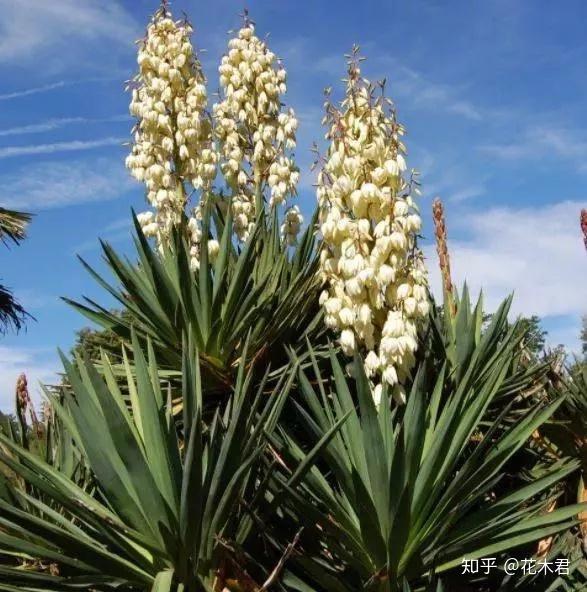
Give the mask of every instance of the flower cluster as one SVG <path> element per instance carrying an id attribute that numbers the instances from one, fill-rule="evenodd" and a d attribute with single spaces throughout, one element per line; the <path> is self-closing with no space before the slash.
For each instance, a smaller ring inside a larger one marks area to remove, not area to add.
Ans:
<path id="1" fill-rule="evenodd" d="M 235 223 L 235 231 L 241 240 L 246 240 L 253 226 L 256 209 L 261 204 L 260 200 L 265 185 L 270 189 L 270 206 L 284 203 L 288 197 L 294 194 L 300 173 L 289 153 L 295 146 L 295 136 L 297 121 L 292 110 L 282 111 L 281 97 L 286 91 L 286 72 L 268 46 L 254 34 L 253 24 L 247 20 L 236 36 L 229 41 L 229 51 L 222 59 L 219 69 L 223 99 L 214 106 L 215 130 L 220 146 L 222 157 L 221 169 L 233 194 L 232 204 Z"/>
<path id="2" fill-rule="evenodd" d="M 195 214 L 191 217 L 190 217 L 187 224 L 189 236 L 191 241 L 190 254 L 190 267 L 192 271 L 197 271 L 200 267 L 201 241 L 202 231 L 201 232 L 200 220 L 197 214 Z M 209 260 L 214 263 L 219 252 L 220 248 L 219 242 L 217 240 L 208 238 L 207 247 Z"/>
<path id="3" fill-rule="evenodd" d="M 181 220 L 187 200 L 184 183 L 188 183 L 205 194 L 216 175 L 217 155 L 213 149 L 211 120 L 206 111 L 207 99 L 204 74 L 190 41 L 191 27 L 186 21 L 175 22 L 164 5 L 155 14 L 147 30 L 146 38 L 141 42 L 138 54 L 139 73 L 131 83 L 132 95 L 130 111 L 138 120 L 134 130 L 134 142 L 126 163 L 134 178 L 145 183 L 147 190 L 147 198 L 155 211 L 146 213 L 139 217 L 146 235 L 156 237 L 160 247 L 168 237 L 172 226 Z"/>
<path id="4" fill-rule="evenodd" d="M 293 158 L 297 121 L 293 111 L 284 109 L 281 100 L 286 90 L 286 73 L 279 60 L 254 33 L 254 27 L 247 17 L 236 37 L 230 40 L 228 53 L 223 57 L 220 69 L 221 98 L 213 108 L 214 118 L 207 113 L 206 82 L 200 64 L 190 41 L 191 27 L 186 21 L 174 21 L 165 2 L 155 14 L 139 47 L 138 58 L 139 72 L 129 86 L 132 91 L 131 112 L 137 119 L 131 153 L 125 161 L 133 176 L 146 184 L 148 201 L 155 209 L 138 215 L 138 219 L 146 236 L 155 238 L 161 250 L 168 241 L 172 227 L 186 220 L 186 232 L 191 244 L 191 268 L 199 269 L 201 230 L 200 226 L 204 204 L 212 197 L 212 184 L 216 178 L 218 161 L 230 192 L 230 200 L 216 199 L 217 206 L 232 207 L 235 234 L 242 240 L 246 240 L 254 225 L 258 208 L 263 208 L 265 196 L 271 207 L 283 204 L 295 194 L 300 175 Z M 294 244 L 303 220 L 298 208 L 290 208 L 286 212 L 281 231 L 284 242 Z M 186 206 L 192 187 L 200 191 L 200 199 L 186 219 Z M 216 246 L 213 240 L 209 245 L 210 258 L 214 258 Z"/>
<path id="5" fill-rule="evenodd" d="M 298 235 L 303 221 L 303 217 L 297 205 L 291 207 L 286 210 L 283 222 L 281 226 L 281 234 L 284 241 L 288 246 L 292 246 L 296 244 Z"/>
<path id="6" fill-rule="evenodd" d="M 375 384 L 374 397 L 380 400 L 383 384 L 389 385 L 396 400 L 404 400 L 402 385 L 415 362 L 418 320 L 428 316 L 429 308 L 426 267 L 415 240 L 422 223 L 412 196 L 416 191 L 414 178 L 405 179 L 405 149 L 401 141 L 404 129 L 397 121 L 391 102 L 373 86 L 361 77 L 358 62 L 354 57 L 350 60 L 345 99 L 339 109 L 327 101 L 325 122 L 328 126 L 329 151 L 318 180 L 319 221 L 324 245 L 321 254 L 321 273 L 327 287 L 321 296 L 326 324 L 340 334 L 340 344 L 345 354 L 350 355 L 357 351 L 363 353 L 366 372 Z"/>

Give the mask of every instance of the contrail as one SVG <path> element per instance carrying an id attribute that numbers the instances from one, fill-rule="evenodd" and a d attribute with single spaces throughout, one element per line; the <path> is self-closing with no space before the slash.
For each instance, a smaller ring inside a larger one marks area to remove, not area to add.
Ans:
<path id="1" fill-rule="evenodd" d="M 110 77 L 97 77 L 74 81 L 65 81 L 63 80 L 41 86 L 15 91 L 10 93 L 0 94 L 0 101 L 9 100 L 28 96 L 43 93 L 62 88 L 86 83 L 112 81 L 123 81 L 117 77 L 108 76 Z M 120 76 L 124 76 L 122 72 Z"/>
<path id="2" fill-rule="evenodd" d="M 61 152 L 80 151 L 108 146 L 119 145 L 128 140 L 127 138 L 119 138 L 110 137 L 91 141 L 74 141 L 37 145 L 8 147 L 0 148 L 0 159 L 20 156 L 42 154 L 48 154 Z"/>
<path id="3" fill-rule="evenodd" d="M 4 129 L 0 129 L 0 137 L 28 134 L 41 133 L 55 130 L 68 125 L 119 122 L 130 121 L 132 117 L 125 115 L 118 115 L 104 118 L 87 118 L 83 117 L 61 118 L 51 119 L 38 123 Z"/>
<path id="4" fill-rule="evenodd" d="M 72 84 L 65 81 L 61 81 L 42 86 L 27 89 L 4 94 L 0 95 L 0 101 L 13 99 L 27 96 L 41 93 L 68 86 Z"/>

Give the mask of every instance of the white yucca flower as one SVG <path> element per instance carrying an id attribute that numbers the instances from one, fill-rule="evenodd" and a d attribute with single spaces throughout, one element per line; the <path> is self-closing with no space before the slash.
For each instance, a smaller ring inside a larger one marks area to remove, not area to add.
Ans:
<path id="1" fill-rule="evenodd" d="M 231 189 L 235 231 L 240 240 L 246 240 L 253 226 L 257 208 L 263 205 L 262 197 L 265 189 L 269 190 L 271 206 L 285 203 L 286 199 L 295 194 L 299 173 L 291 154 L 296 142 L 295 135 L 298 123 L 293 111 L 283 109 L 281 98 L 286 91 L 286 71 L 264 42 L 255 35 L 253 25 L 246 15 L 244 25 L 229 42 L 227 54 L 223 58 L 219 68 L 220 84 L 223 94 L 220 102 L 214 105 L 215 132 L 219 142 L 222 160 L 221 168 L 227 183 Z M 291 224 L 285 236 L 289 242 L 295 224 Z"/>
<path id="2" fill-rule="evenodd" d="M 321 275 L 327 286 L 322 298 L 327 326 L 338 332 L 343 353 L 350 355 L 358 350 L 364 357 L 366 373 L 377 387 L 373 396 L 380 399 L 382 383 L 388 385 L 396 400 L 403 401 L 405 397 L 401 384 L 405 381 L 414 363 L 417 346 L 417 323 L 428 315 L 429 309 L 426 267 L 415 240 L 422 223 L 412 196 L 416 192 L 414 178 L 406 178 L 405 148 L 401 140 L 405 130 L 398 122 L 391 102 L 371 84 L 361 76 L 355 49 L 349 63 L 345 98 L 339 108 L 327 101 L 325 122 L 328 127 L 329 150 L 321 171 L 317 189 L 320 229 L 323 236 L 323 249 L 320 260 Z"/>
<path id="3" fill-rule="evenodd" d="M 292 246 L 297 243 L 297 237 L 300 231 L 301 226 L 303 223 L 303 217 L 298 206 L 296 205 L 287 209 L 284 216 L 284 220 L 281 226 L 281 232 L 282 238 L 287 245 Z"/>
<path id="4" fill-rule="evenodd" d="M 138 218 L 146 235 L 156 237 L 160 248 L 168 240 L 171 228 L 181 220 L 187 204 L 187 196 L 190 186 L 200 190 L 203 200 L 216 175 L 217 155 L 213 148 L 211 120 L 206 110 L 207 102 L 206 84 L 201 65 L 190 41 L 192 29 L 187 21 L 174 21 L 165 3 L 153 16 L 145 37 L 139 44 L 138 58 L 139 72 L 129 85 L 132 95 L 130 111 L 137 119 L 131 153 L 127 158 L 126 163 L 133 176 L 146 184 L 148 201 L 154 209 L 154 213 L 146 213 Z M 197 224 L 190 227 L 194 257 L 197 257 L 199 237 Z"/>

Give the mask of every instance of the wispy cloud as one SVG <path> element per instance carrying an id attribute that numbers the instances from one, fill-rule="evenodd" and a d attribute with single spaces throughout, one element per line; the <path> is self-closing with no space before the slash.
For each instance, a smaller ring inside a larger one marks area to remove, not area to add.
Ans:
<path id="1" fill-rule="evenodd" d="M 509 142 L 484 144 L 479 147 L 480 151 L 500 159 L 517 162 L 517 161 L 557 157 L 573 164 L 582 172 L 587 171 L 587 137 L 563 127 L 538 125 L 530 125 L 518 138 Z"/>
<path id="2" fill-rule="evenodd" d="M 485 186 L 480 184 L 471 184 L 473 185 L 466 186 L 451 193 L 449 193 L 448 198 L 451 202 L 458 203 L 463 202 L 480 196 L 485 194 L 486 190 Z"/>
<path id="3" fill-rule="evenodd" d="M 0 129 L 0 137 L 12 136 L 29 134 L 42 133 L 57 130 L 67 126 L 81 124 L 112 123 L 130 121 L 130 117 L 126 115 L 118 115 L 116 116 L 101 118 L 88 118 L 82 117 L 62 118 L 50 119 L 42 122 L 9 128 L 4 129 Z"/>
<path id="4" fill-rule="evenodd" d="M 59 304 L 59 297 L 45 292 L 41 293 L 35 289 L 28 287 L 24 287 L 19 284 L 11 286 L 11 287 L 18 296 L 18 299 L 24 308 L 35 316 L 36 311 Z M 31 278 L 24 276 L 19 279 L 29 282 Z"/>
<path id="5" fill-rule="evenodd" d="M 118 0 L 60 0 L 55 2 L 44 0 L 0 0 L 0 11 L 3 15 L 2 19 L 0 41 L 0 62 L 17 60 L 21 65 L 34 58 L 43 57 L 43 67 L 51 59 L 53 50 L 59 50 L 59 60 L 69 63 L 79 59 L 80 53 L 99 48 L 97 44 L 107 42 L 110 52 L 114 47 L 124 45 L 129 46 L 138 33 L 138 27 L 130 15 Z"/>
<path id="6" fill-rule="evenodd" d="M 14 157 L 32 155 L 47 154 L 82 151 L 109 146 L 120 145 L 128 139 L 125 138 L 108 137 L 103 139 L 84 141 L 71 141 L 37 145 L 4 147 L 0 149 L 0 159 L 4 159 Z"/>
<path id="7" fill-rule="evenodd" d="M 431 197 L 441 196 L 444 200 L 454 203 L 460 203 L 472 200 L 487 193 L 488 174 L 474 174 L 460 158 L 448 151 L 434 154 L 427 150 L 416 149 L 412 154 L 417 157 L 413 161 L 417 169 L 422 171 L 422 192 L 425 197 Z"/>
<path id="8" fill-rule="evenodd" d="M 105 241 L 111 244 L 120 243 L 126 240 L 129 240 L 134 230 L 133 222 L 130 215 L 115 220 L 108 224 L 100 231 L 99 235 L 100 239 Z M 92 251 L 100 250 L 100 243 L 97 236 L 76 245 L 73 249 L 73 253 L 79 255 Z"/>
<path id="9" fill-rule="evenodd" d="M 0 204 L 6 207 L 21 208 L 25 210 L 35 211 L 95 201 L 114 199 L 126 193 L 135 185 L 119 159 L 110 159 L 102 158 L 89 161 L 57 162 L 45 162 L 0 176 Z"/>
<path id="10" fill-rule="evenodd" d="M 10 100 L 43 93 L 62 88 L 69 86 L 69 83 L 65 81 L 60 81 L 53 83 L 34 87 L 17 91 L 1 94 L 0 95 L 0 101 Z"/>
<path id="11" fill-rule="evenodd" d="M 430 109 L 440 110 L 478 122 L 485 117 L 480 107 L 469 101 L 458 97 L 458 91 L 447 85 L 432 81 L 413 69 L 397 64 L 392 59 L 393 65 L 392 91 L 400 96 L 408 96 L 415 106 Z"/>
<path id="12" fill-rule="evenodd" d="M 5 101 L 27 97 L 33 95 L 41 94 L 65 88 L 84 84 L 115 81 L 119 81 L 123 75 L 122 71 L 119 76 L 103 76 L 86 78 L 82 78 L 75 80 L 62 80 L 47 84 L 14 91 L 2 94 L 0 94 L 0 101 Z"/>

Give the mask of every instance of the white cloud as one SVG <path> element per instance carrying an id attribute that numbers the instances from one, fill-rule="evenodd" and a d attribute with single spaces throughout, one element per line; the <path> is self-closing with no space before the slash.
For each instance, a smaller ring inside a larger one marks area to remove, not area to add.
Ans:
<path id="1" fill-rule="evenodd" d="M 514 292 L 513 313 L 546 317 L 558 315 L 572 315 L 578 318 L 587 311 L 587 276 L 585 272 L 585 252 L 578 221 L 582 202 L 566 201 L 558 203 L 524 208 L 503 207 L 452 216 L 449 208 L 447 219 L 451 265 L 455 283 L 460 286 L 466 280 L 474 294 L 483 289 L 488 309 L 494 309 L 508 293 Z M 428 246 L 427 251 L 430 262 L 431 279 L 434 292 L 440 295 L 440 276 L 433 246 Z"/>
<path id="2" fill-rule="evenodd" d="M 456 203 L 465 201 L 482 195 L 486 192 L 486 188 L 482 185 L 478 184 L 473 184 L 457 190 L 450 195 L 449 198 L 451 201 Z"/>
<path id="3" fill-rule="evenodd" d="M 116 198 L 132 188 L 134 184 L 119 159 L 100 158 L 89 161 L 59 162 L 45 162 L 26 167 L 19 171 L 0 176 L 0 204 L 6 207 L 34 211 L 82 203 Z"/>
<path id="4" fill-rule="evenodd" d="M 39 384 L 55 384 L 59 382 L 59 377 L 57 373 L 61 368 L 55 353 L 44 349 L 0 346 L 0 411 L 9 413 L 14 412 L 14 391 L 17 378 L 22 373 L 26 374 L 31 397 L 37 405 L 42 399 L 42 390 Z"/>
<path id="5" fill-rule="evenodd" d="M 518 139 L 504 143 L 490 143 L 480 146 L 481 151 L 492 156 L 508 161 L 514 161 L 536 159 L 550 159 L 554 156 L 572 163 L 581 171 L 587 170 L 585 163 L 587 156 L 587 138 L 563 127 L 538 125 L 530 125 L 521 135 Z"/>
<path id="6" fill-rule="evenodd" d="M 403 96 L 408 96 L 415 106 L 419 106 L 431 109 L 439 109 L 475 121 L 483 120 L 482 110 L 471 102 L 457 97 L 455 91 L 449 86 L 431 81 L 418 72 L 410 68 L 393 63 L 393 70 L 391 74 L 391 92 Z"/>
<path id="7" fill-rule="evenodd" d="M 43 122 L 8 128 L 0 129 L 0 137 L 37 133 L 41 133 L 55 130 L 68 125 L 85 122 L 85 118 L 76 117 L 72 118 L 51 119 Z"/>
<path id="8" fill-rule="evenodd" d="M 15 292 L 18 296 L 18 300 L 22 305 L 26 311 L 30 312 L 34 316 L 37 310 L 53 306 L 60 303 L 59 296 L 44 293 L 42 294 L 35 290 L 35 289 L 19 287 L 15 287 Z"/>
<path id="9" fill-rule="evenodd" d="M 430 197 L 442 196 L 443 200 L 453 203 L 459 203 L 474 199 L 485 194 L 487 190 L 483 179 L 474 178 L 462 165 L 456 165 L 448 164 L 444 170 L 435 165 L 428 168 L 422 166 L 418 170 L 424 171 L 421 177 L 422 185 L 422 195 Z"/>
<path id="10" fill-rule="evenodd" d="M 441 196 L 443 200 L 453 203 L 459 203 L 471 200 L 487 193 L 487 183 L 490 175 L 486 172 L 473 174 L 469 168 L 463 164 L 463 160 L 447 151 L 440 153 L 432 153 L 427 149 L 414 146 L 410 152 L 410 164 L 415 164 L 417 170 L 421 172 L 422 192 L 424 197 L 432 197 Z"/>
<path id="11" fill-rule="evenodd" d="M 8 128 L 0 129 L 0 137 L 6 137 L 47 132 L 57 130 L 67 126 L 100 123 L 113 123 L 117 122 L 130 121 L 130 117 L 125 115 L 121 115 L 103 118 L 91 118 L 81 117 L 59 118 L 50 119 L 38 123 L 30 124 Z"/>
<path id="12" fill-rule="evenodd" d="M 109 146 L 120 145 L 127 139 L 123 138 L 108 137 L 96 140 L 82 141 L 79 140 L 46 144 L 23 146 L 11 146 L 0 148 L 0 159 L 22 156 L 44 154 L 89 150 Z"/>
<path id="13" fill-rule="evenodd" d="M 50 52 L 56 50 L 62 60 L 72 60 L 79 59 L 81 51 L 86 51 L 100 43 L 108 45 L 111 50 L 113 46 L 124 44 L 130 46 L 137 35 L 137 27 L 131 17 L 117 0 L 0 0 L 0 11 L 2 15 L 0 26 L 0 62 L 26 61 L 33 58 L 45 60 L 38 65 L 43 68 L 49 58 Z"/>

